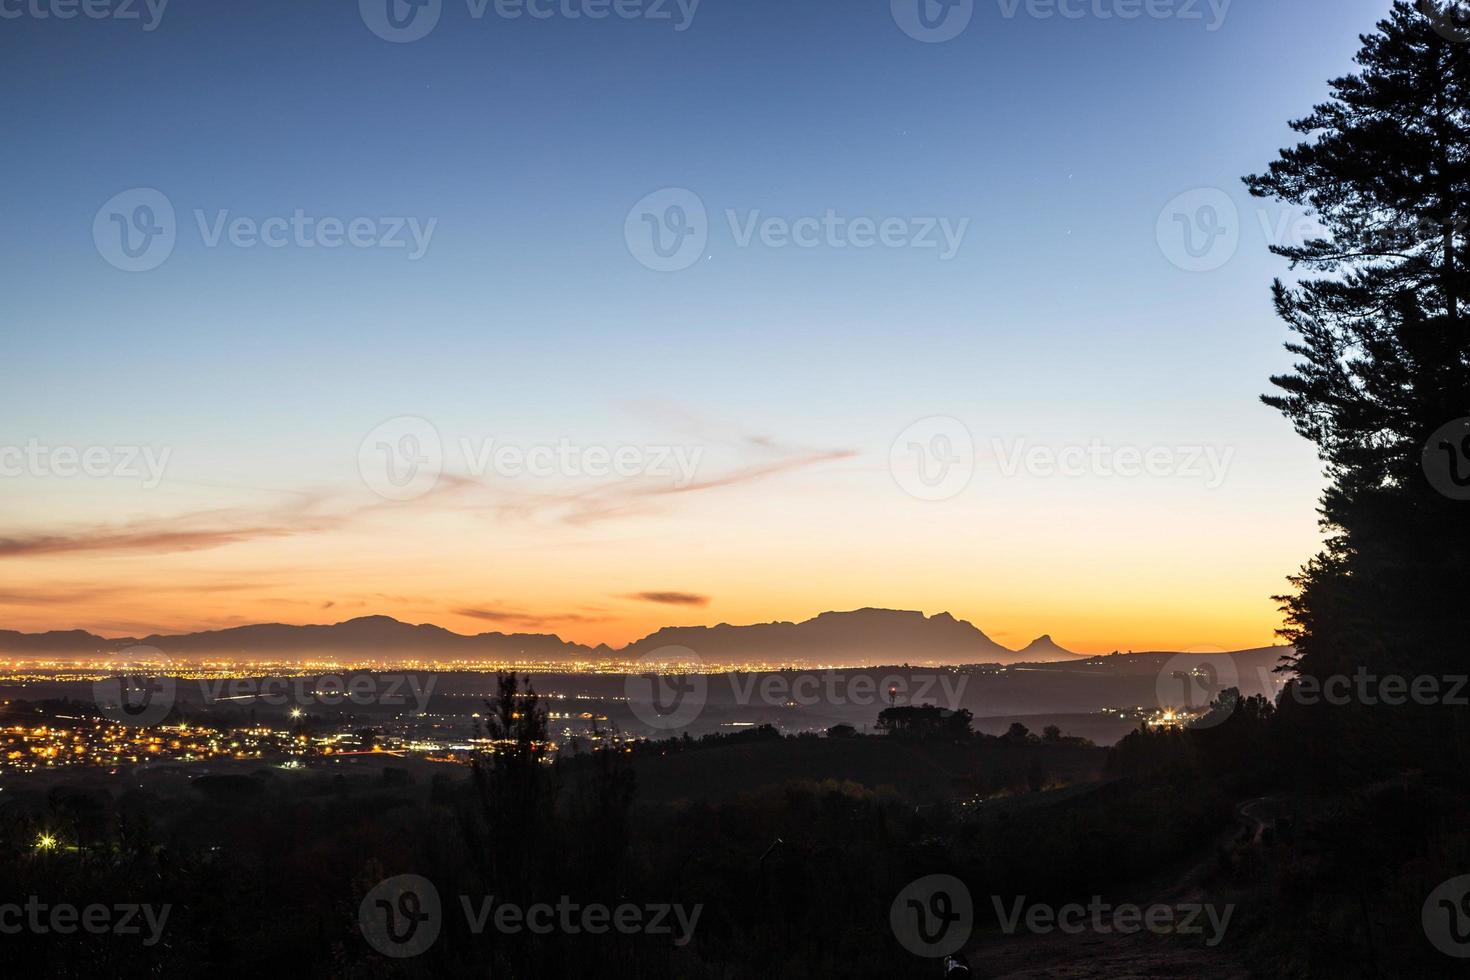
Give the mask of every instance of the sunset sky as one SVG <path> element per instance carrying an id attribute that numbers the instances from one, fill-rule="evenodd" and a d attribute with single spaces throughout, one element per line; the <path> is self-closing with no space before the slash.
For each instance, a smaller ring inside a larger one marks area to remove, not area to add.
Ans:
<path id="1" fill-rule="evenodd" d="M 355 4 L 176 4 L 152 32 L 132 23 L 24 19 L 0 22 L 7 125 L 0 310 L 0 516 L 0 628 L 139 634 L 385 614 L 462 631 L 532 631 L 618 645 L 665 625 L 798 619 L 863 605 L 953 612 L 1012 648 L 1045 633 L 1078 652 L 1267 646 L 1280 620 L 1270 597 L 1315 549 L 1319 467 L 1310 446 L 1256 398 L 1290 363 L 1267 290 L 1286 269 L 1266 248 L 1293 216 L 1245 194 L 1238 178 L 1264 168 L 1387 3 L 1233 3 L 1215 31 L 1205 19 L 1038 18 L 979 0 L 970 27 L 949 42 L 921 44 L 900 30 L 886 0 L 705 0 L 684 31 L 660 21 L 475 18 L 456 0 L 423 40 L 393 44 L 372 34 Z M 927 248 L 740 245 L 739 227 L 752 219 L 820 217 L 830 210 L 846 218 L 969 221 L 953 259 Z M 426 248 L 209 245 L 220 212 L 261 222 L 300 211 L 314 217 L 433 226 Z M 663 188 L 688 188 L 707 207 L 708 243 L 689 269 L 647 269 L 624 236 L 636 202 Z M 1238 206 L 1239 252 L 1212 272 L 1179 269 L 1156 233 L 1171 198 L 1215 187 Z M 123 272 L 93 239 L 111 198 L 138 187 L 158 190 L 177 212 L 174 252 L 151 271 Z M 975 444 L 973 476 L 946 500 L 920 500 L 898 456 L 949 431 L 931 418 L 959 419 Z M 593 448 L 655 471 L 626 477 L 497 473 L 475 457 L 492 446 Z M 1064 475 L 1011 466 L 1019 452 L 1097 446 L 1103 451 L 1163 449 L 1184 473 Z M 384 496 L 378 448 L 420 433 L 425 419 L 443 445 L 437 482 Z M 26 447 L 108 450 L 108 475 L 64 475 L 65 464 L 24 462 Z M 149 450 L 162 478 L 124 474 L 128 446 Z M 1186 464 L 1207 450 L 1228 463 L 1216 480 Z M 663 456 L 698 462 L 688 474 L 660 472 Z"/>

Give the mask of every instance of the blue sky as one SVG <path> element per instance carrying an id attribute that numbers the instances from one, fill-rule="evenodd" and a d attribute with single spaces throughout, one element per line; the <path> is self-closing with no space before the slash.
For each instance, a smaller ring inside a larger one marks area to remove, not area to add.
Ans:
<path id="1" fill-rule="evenodd" d="M 12 517 L 0 537 L 253 505 L 252 492 L 348 487 L 361 435 L 391 415 L 430 417 L 446 433 L 613 442 L 666 438 L 670 415 L 808 450 L 850 450 L 854 476 L 881 469 L 893 436 L 918 417 L 957 416 L 975 432 L 1064 442 L 1203 443 L 1237 447 L 1231 481 L 1207 501 L 1209 527 L 1188 545 L 1192 562 L 1249 570 L 1196 589 L 1251 589 L 1263 637 L 1274 624 L 1266 596 L 1311 549 L 1317 466 L 1310 449 L 1255 398 L 1288 363 L 1267 287 L 1285 267 L 1267 252 L 1258 212 L 1275 222 L 1280 209 L 1248 198 L 1239 183 L 1292 138 L 1285 124 L 1321 99 L 1387 3 L 1232 3 L 1214 32 L 1209 4 L 1192 4 L 1202 18 L 1101 19 L 1119 0 L 1088 0 L 1079 19 L 1008 16 L 999 0 L 977 0 L 969 28 L 947 43 L 919 43 L 898 28 L 888 2 L 704 0 L 683 32 L 667 21 L 473 18 L 463 0 L 446 0 L 435 30 L 415 43 L 387 43 L 367 29 L 357 4 L 171 2 L 154 31 L 133 20 L 0 19 L 0 79 L 7 96 L 4 268 L 0 441 L 159 443 L 173 447 L 172 494 L 143 498 L 119 486 L 0 481 Z M 969 219 L 959 254 L 944 262 L 932 250 L 738 247 L 725 210 L 793 219 L 834 210 L 848 217 Z M 414 262 L 402 250 L 205 247 L 194 210 L 213 216 L 409 217 L 436 223 L 427 252 Z M 673 274 L 644 269 L 623 241 L 624 220 L 636 200 L 668 186 L 694 190 L 709 211 L 709 241 L 700 262 Z M 1184 272 L 1161 253 L 1154 226 L 1169 199 L 1196 188 L 1222 188 L 1241 208 L 1240 250 L 1218 271 Z M 109 265 L 92 241 L 93 219 L 109 197 L 137 187 L 159 189 L 178 212 L 178 246 L 158 269 L 130 274 Z M 91 583 L 146 560 L 150 575 L 191 576 L 200 554 L 111 556 L 107 565 L 0 563 L 0 578 Z M 746 520 L 749 533 L 783 527 L 788 485 L 765 481 L 710 509 L 700 526 Z M 889 515 L 892 539 L 997 520 L 981 492 L 935 516 Z M 566 537 L 554 545 L 610 568 L 653 527 L 600 540 Z M 705 619 L 777 610 L 783 599 L 732 581 Z M 1104 525 L 1137 517 L 1105 490 L 1073 502 Z M 875 579 L 809 601 L 882 603 L 894 592 Z M 179 627 L 228 621 L 224 602 Z M 855 511 L 867 506 L 833 480 L 826 490 Z M 20 606 L 0 615 L 34 625 L 46 617 Z M 964 612 L 1004 614 L 980 592 Z M 88 611 L 53 603 L 58 626 Z M 516 584 L 495 580 L 476 587 L 509 597 Z M 516 602 L 551 603 L 550 584 Z M 1096 549 L 1055 559 L 1085 565 Z"/>

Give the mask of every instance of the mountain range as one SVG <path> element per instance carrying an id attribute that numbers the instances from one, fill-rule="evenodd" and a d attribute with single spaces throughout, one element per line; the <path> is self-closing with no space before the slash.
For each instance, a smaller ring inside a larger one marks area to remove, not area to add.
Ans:
<path id="1" fill-rule="evenodd" d="M 263 660 L 320 657 L 368 660 L 401 659 L 455 661 L 518 659 L 545 662 L 628 661 L 670 646 L 687 647 L 710 663 L 772 662 L 848 666 L 911 663 L 996 663 L 1065 661 L 1078 658 L 1043 635 L 1019 652 L 1000 645 L 972 624 L 944 612 L 926 617 L 922 612 L 869 608 L 846 612 L 825 612 L 807 621 L 733 625 L 666 627 L 621 648 L 575 644 L 549 634 L 491 632 L 466 636 L 431 624 L 410 624 L 385 616 L 362 617 L 330 625 L 257 624 L 213 631 L 131 638 L 105 638 L 80 630 L 28 634 L 0 629 L 0 654 L 27 659 L 66 659 L 116 653 L 137 646 L 155 647 L 169 658 Z"/>

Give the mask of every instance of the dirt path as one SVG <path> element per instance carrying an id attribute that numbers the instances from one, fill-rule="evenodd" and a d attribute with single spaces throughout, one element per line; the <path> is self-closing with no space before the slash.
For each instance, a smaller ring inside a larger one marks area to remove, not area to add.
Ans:
<path id="1" fill-rule="evenodd" d="M 1175 980 L 1249 980 L 1251 974 L 1220 947 L 1206 948 L 1197 936 L 1192 942 L 1143 930 L 1131 933 L 1086 931 L 1073 935 L 1057 930 L 1042 935 L 1022 930 L 1013 935 L 993 934 L 982 936 L 966 951 L 974 976 L 991 980 Z M 1205 883 L 1215 868 L 1215 847 L 1237 837 L 1243 828 L 1254 842 L 1261 841 L 1274 800 L 1265 796 L 1236 806 L 1237 824 L 1211 844 L 1210 848 L 1160 889 L 1150 889 L 1151 898 L 1134 902 L 1143 907 L 1156 904 L 1177 907 L 1206 901 Z M 990 902 L 989 896 L 977 896 L 977 901 Z M 1209 931 L 1208 919 L 1200 922 Z"/>

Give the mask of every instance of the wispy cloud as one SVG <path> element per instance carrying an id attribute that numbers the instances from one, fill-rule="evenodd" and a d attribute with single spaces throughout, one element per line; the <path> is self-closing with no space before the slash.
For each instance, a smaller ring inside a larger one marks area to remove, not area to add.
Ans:
<path id="1" fill-rule="evenodd" d="M 736 462 L 722 472 L 680 483 L 645 477 L 598 483 L 578 489 L 540 492 L 445 472 L 433 492 L 411 502 L 378 501 L 353 507 L 315 491 L 280 491 L 294 498 L 281 505 L 262 509 L 237 507 L 120 522 L 0 534 L 0 560 L 88 554 L 155 555 L 201 551 L 251 542 L 330 532 L 380 513 L 404 513 L 406 508 L 429 510 L 448 505 L 467 512 L 490 512 L 506 519 L 543 519 L 574 526 L 652 513 L 678 497 L 752 485 L 801 470 L 856 457 L 857 452 L 845 449 L 813 449 L 784 444 L 767 436 L 742 434 L 707 426 L 685 413 L 666 408 L 662 417 L 679 428 L 701 430 L 701 445 L 725 447 L 735 457 L 762 457 L 753 462 Z M 588 621 L 511 613 L 527 622 Z M 644 601 L 691 605 L 697 603 L 676 599 L 655 599 L 649 594 Z"/>
<path id="2" fill-rule="evenodd" d="M 302 491 L 291 494 L 296 498 L 276 507 L 264 509 L 232 508 L 188 513 L 170 517 L 150 518 L 115 524 L 86 526 L 0 537 L 0 559 L 90 553 L 135 554 L 163 554 L 206 550 L 258 540 L 283 538 L 335 530 L 372 513 L 411 506 L 390 501 L 380 501 L 354 508 L 327 510 L 328 497 L 322 493 Z M 434 491 L 410 505 L 422 507 L 479 486 L 478 481 L 446 473 Z"/>
<path id="3" fill-rule="evenodd" d="M 607 621 L 605 616 L 590 616 L 574 613 L 534 613 L 510 609 L 463 607 L 451 611 L 457 615 L 517 628 L 544 628 L 560 624 L 575 623 L 597 623 Z"/>
<path id="4" fill-rule="evenodd" d="M 673 591 L 646 591 L 622 595 L 621 598 L 659 604 L 702 607 L 708 605 L 711 600 L 709 596 L 694 593 Z"/>
<path id="5" fill-rule="evenodd" d="M 116 587 L 59 587 L 42 586 L 38 587 L 9 587 L 0 589 L 0 606 L 65 605 L 89 602 L 115 595 L 123 589 Z"/>
<path id="6" fill-rule="evenodd" d="M 661 503 L 682 495 L 726 489 L 765 481 L 799 470 L 855 457 L 856 451 L 842 449 L 802 452 L 771 461 L 735 468 L 714 476 L 681 485 L 658 480 L 633 479 L 593 486 L 573 492 L 551 492 L 516 496 L 502 486 L 489 489 L 502 498 L 495 508 L 502 517 L 524 519 L 548 517 L 569 525 L 586 525 L 615 518 L 645 515 L 655 511 Z"/>
<path id="7" fill-rule="evenodd" d="M 85 604 L 121 597 L 236 592 L 260 588 L 261 581 L 204 581 L 181 583 L 165 583 L 151 582 L 144 586 L 128 584 L 104 585 L 74 583 L 64 584 L 43 584 L 0 587 L 0 606 L 11 605 L 23 606 Z"/>
<path id="8" fill-rule="evenodd" d="M 111 525 L 98 525 L 55 531 L 0 537 L 0 559 L 84 553 L 167 553 L 203 550 L 260 539 L 281 538 L 328 529 L 339 525 L 344 518 L 317 512 L 318 497 L 307 497 L 305 501 L 266 511 L 250 511 L 235 509 L 199 512 L 167 518 L 151 518 Z"/>

